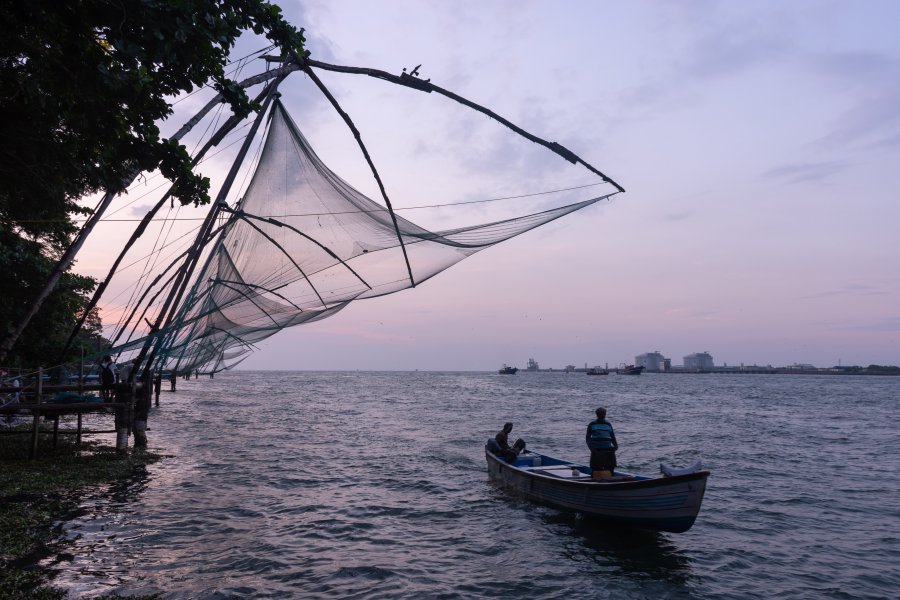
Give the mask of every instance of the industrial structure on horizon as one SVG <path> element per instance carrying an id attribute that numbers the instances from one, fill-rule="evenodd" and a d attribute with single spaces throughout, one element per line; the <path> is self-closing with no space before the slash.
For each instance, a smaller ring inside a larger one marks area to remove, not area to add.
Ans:
<path id="1" fill-rule="evenodd" d="M 642 366 L 646 372 L 662 372 L 672 370 L 671 359 L 665 357 L 658 351 L 641 354 L 635 357 L 635 366 Z M 688 370 L 710 370 L 714 368 L 714 362 L 712 357 L 709 352 L 700 352 L 691 354 L 683 357 L 683 369 Z"/>
<path id="2" fill-rule="evenodd" d="M 642 372 L 675 374 L 682 373 L 755 374 L 855 374 L 878 375 L 900 375 L 900 367 L 892 366 L 869 365 L 868 367 L 839 365 L 827 368 L 819 368 L 811 364 L 803 363 L 794 363 L 788 366 L 774 367 L 770 365 L 746 365 L 742 363 L 730 366 L 726 363 L 716 367 L 712 355 L 707 351 L 694 353 L 684 356 L 682 366 L 672 366 L 670 358 L 666 358 L 662 353 L 657 350 L 635 356 L 633 367 L 643 367 Z M 529 358 L 526 371 L 587 372 L 594 375 L 591 371 L 610 371 L 609 365 L 590 368 L 586 362 L 583 369 L 570 364 L 561 369 L 555 368 L 541 369 L 535 359 Z M 621 368 L 628 366 L 622 363 Z"/>

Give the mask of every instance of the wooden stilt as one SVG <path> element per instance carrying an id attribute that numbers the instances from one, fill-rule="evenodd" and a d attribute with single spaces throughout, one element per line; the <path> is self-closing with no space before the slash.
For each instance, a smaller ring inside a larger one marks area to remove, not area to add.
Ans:
<path id="1" fill-rule="evenodd" d="M 37 457 L 39 438 L 40 410 L 36 406 L 33 415 L 32 445 L 31 447 L 30 458 L 33 459 Z M 40 366 L 37 373 L 36 392 L 34 402 L 36 405 L 40 405 L 42 394 L 42 381 L 43 370 Z"/>
<path id="2" fill-rule="evenodd" d="M 38 447 L 39 431 L 40 413 L 38 409 L 33 410 L 33 418 L 32 441 L 31 449 L 30 454 L 30 459 L 35 459 L 37 455 Z"/>

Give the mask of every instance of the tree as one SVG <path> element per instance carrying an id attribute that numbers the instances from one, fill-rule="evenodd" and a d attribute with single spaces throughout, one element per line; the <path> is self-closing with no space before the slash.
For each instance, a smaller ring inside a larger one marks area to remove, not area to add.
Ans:
<path id="1" fill-rule="evenodd" d="M 46 363 L 47 357 L 57 358 L 60 350 L 79 317 L 96 283 L 92 278 L 68 273 L 62 277 L 59 284 L 44 304 L 43 309 L 33 320 L 17 345 L 17 351 L 10 365 L 4 365 L 24 368 L 33 368 Z M 40 244 L 26 239 L 0 226 L 0 269 L 5 274 L 3 300 L 0 304 L 0 322 L 5 322 L 17 316 L 17 308 L 29 301 L 35 288 L 41 287 L 56 262 L 43 254 Z M 101 335 L 100 315 L 95 309 L 89 316 L 76 342 L 63 358 L 66 362 L 78 359 L 82 349 L 87 354 L 93 354 L 102 350 L 109 343 Z"/>
<path id="2" fill-rule="evenodd" d="M 265 35 L 284 52 L 303 52 L 304 35 L 282 19 L 280 8 L 262 0 L 0 0 L 0 110 L 0 229 L 37 242 L 43 257 L 60 259 L 77 230 L 73 217 L 91 212 L 76 204 L 81 197 L 101 191 L 120 193 L 138 172 L 157 169 L 175 184 L 174 197 L 184 204 L 207 204 L 209 180 L 192 170 L 187 150 L 177 142 L 161 138 L 157 123 L 172 113 L 171 99 L 177 94 L 210 84 L 229 102 L 235 114 L 244 116 L 256 108 L 239 86 L 225 76 L 225 64 L 238 36 L 246 30 Z M 0 322 L 0 361 L 12 345 L 16 309 Z M 18 309 L 25 315 L 29 298 Z"/>

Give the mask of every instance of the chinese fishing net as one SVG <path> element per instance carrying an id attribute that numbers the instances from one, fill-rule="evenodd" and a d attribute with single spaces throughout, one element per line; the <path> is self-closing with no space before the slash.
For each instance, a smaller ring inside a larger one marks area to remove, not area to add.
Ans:
<path id="1" fill-rule="evenodd" d="M 245 358 L 257 343 L 285 328 L 331 316 L 353 301 L 388 294 L 417 285 L 474 253 L 604 199 L 606 195 L 540 213 L 445 231 L 429 231 L 389 212 L 386 207 L 359 192 L 333 172 L 321 161 L 280 103 L 276 101 L 257 168 L 242 200 L 228 214 L 229 220 L 211 249 L 207 259 L 173 324 L 157 334 L 163 341 L 157 349 L 156 365 L 181 373 L 199 370 L 210 372 L 230 368 Z"/>

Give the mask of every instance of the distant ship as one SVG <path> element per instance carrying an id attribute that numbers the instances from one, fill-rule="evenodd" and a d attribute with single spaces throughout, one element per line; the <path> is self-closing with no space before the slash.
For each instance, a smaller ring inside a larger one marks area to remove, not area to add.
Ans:
<path id="1" fill-rule="evenodd" d="M 537 362 L 533 358 L 529 358 L 527 363 L 526 370 L 527 371 L 537 371 L 539 370 L 539 366 Z"/>
<path id="2" fill-rule="evenodd" d="M 619 374 L 632 375 L 640 375 L 645 368 L 644 366 L 626 365 L 622 366 L 615 371 Z"/>
<path id="3" fill-rule="evenodd" d="M 511 367 L 504 364 L 502 368 L 497 372 L 500 374 L 508 374 L 513 375 L 517 373 L 518 369 L 517 367 Z"/>
<path id="4" fill-rule="evenodd" d="M 604 368 L 598 367 L 593 367 L 591 368 L 587 368 L 585 371 L 587 375 L 609 375 L 609 370 Z"/>

